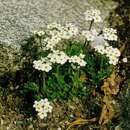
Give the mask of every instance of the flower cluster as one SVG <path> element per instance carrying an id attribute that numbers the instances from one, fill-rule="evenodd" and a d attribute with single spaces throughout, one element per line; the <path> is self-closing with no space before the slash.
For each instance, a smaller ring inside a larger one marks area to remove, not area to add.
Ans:
<path id="1" fill-rule="evenodd" d="M 52 63 L 51 62 L 46 59 L 48 58 L 41 58 L 41 60 L 37 60 L 33 61 L 33 66 L 35 69 L 43 71 L 48 72 L 52 69 Z"/>
<path id="2" fill-rule="evenodd" d="M 50 62 L 60 64 L 62 65 L 66 63 L 69 57 L 62 51 L 56 50 L 54 51 L 47 56 L 50 61 Z"/>
<path id="3" fill-rule="evenodd" d="M 88 41 L 94 42 L 93 41 L 95 42 L 99 40 L 103 40 L 101 42 L 106 40 L 111 41 L 117 41 L 117 31 L 115 29 L 111 28 L 104 28 L 102 33 L 101 34 L 99 33 L 94 29 L 87 31 L 89 30 L 86 30 L 82 31 L 82 36 L 84 36 L 87 40 Z"/>
<path id="4" fill-rule="evenodd" d="M 105 54 L 109 59 L 109 64 L 116 65 L 118 62 L 120 55 L 120 51 L 116 48 L 111 47 L 113 46 L 97 46 L 96 45 L 95 50 L 101 54 Z"/>
<path id="5" fill-rule="evenodd" d="M 77 65 L 83 67 L 86 66 L 86 62 L 83 60 L 84 56 L 84 55 L 77 56 L 75 55 L 76 56 L 71 56 L 69 59 L 70 64 L 71 63 L 72 63 L 76 64 L 74 63 L 79 64 Z"/>
<path id="6" fill-rule="evenodd" d="M 89 31 L 87 30 L 82 31 L 82 35 L 88 40 L 86 41 L 94 41 L 94 40 L 97 36 L 98 34 L 96 30 L 94 29 Z"/>
<path id="7" fill-rule="evenodd" d="M 42 60 L 37 60 L 33 61 L 33 66 L 35 69 L 43 71 L 48 72 L 52 69 L 52 65 L 55 64 L 59 64 L 63 65 L 64 64 L 68 61 L 70 62 L 68 63 L 74 63 L 74 64 L 76 63 L 80 66 L 82 67 L 86 65 L 86 62 L 82 59 L 86 56 L 82 54 L 81 53 L 78 57 L 77 55 L 73 56 L 70 57 L 66 55 L 63 51 L 56 50 L 51 53 L 49 53 L 47 57 L 43 58 L 40 59 Z"/>
<path id="8" fill-rule="evenodd" d="M 44 49 L 47 50 L 53 50 L 56 45 L 62 40 L 67 39 L 69 39 L 77 35 L 78 35 L 79 32 L 77 27 L 74 25 L 70 23 L 65 25 L 65 26 L 60 25 L 62 24 L 55 23 L 51 23 L 53 24 L 49 24 L 47 27 L 48 31 L 48 38 L 47 36 L 44 40 L 44 44 L 46 45 Z"/>
<path id="9" fill-rule="evenodd" d="M 49 28 L 49 31 L 52 36 L 56 35 L 62 38 L 63 39 L 68 39 L 72 37 L 77 35 L 79 31 L 78 32 L 78 27 L 77 27 L 73 24 L 72 23 L 68 23 L 64 26 L 63 26 L 60 24 L 54 22 L 54 23 L 48 25 L 47 28 L 48 30 Z"/>
<path id="10" fill-rule="evenodd" d="M 88 42 L 92 42 L 91 45 L 94 49 L 96 45 L 97 46 L 101 45 L 104 46 L 105 46 L 106 41 L 117 41 L 117 31 L 115 29 L 111 28 L 106 28 L 100 29 L 100 31 L 98 32 L 94 29 L 92 29 L 92 23 L 96 22 L 100 23 L 98 22 L 102 22 L 102 20 L 100 16 L 101 14 L 99 10 L 95 9 L 91 8 L 93 9 L 87 10 L 86 9 L 85 16 L 86 21 L 90 21 L 92 22 L 90 26 L 89 30 L 85 30 L 81 32 L 82 36 L 84 36 Z"/>
<path id="11" fill-rule="evenodd" d="M 47 25 L 47 31 L 45 32 L 41 31 L 39 32 L 35 32 L 35 34 L 39 36 L 46 35 L 46 36 L 43 40 L 43 50 L 48 50 L 52 51 L 48 54 L 48 56 L 39 60 L 33 62 L 33 66 L 35 69 L 43 71 L 48 72 L 52 69 L 52 65 L 55 64 L 59 64 L 63 65 L 64 64 L 68 61 L 70 63 L 78 64 L 80 66 L 85 66 L 86 64 L 82 57 L 76 55 L 68 57 L 63 51 L 55 50 L 56 45 L 62 40 L 71 38 L 78 35 L 79 33 L 78 27 L 70 23 L 69 23 L 64 26 L 55 22 L 54 23 Z M 103 31 L 98 32 L 94 29 L 86 30 L 82 31 L 82 36 L 83 36 L 88 40 L 86 41 L 91 42 L 91 47 L 95 48 L 95 50 L 102 54 L 105 54 L 108 58 L 109 56 L 109 63 L 115 65 L 117 64 L 119 56 L 120 56 L 120 51 L 116 48 L 114 48 L 107 43 L 107 41 L 117 41 L 117 32 L 115 29 L 111 28 L 105 28 L 101 30 Z M 86 11 L 85 13 L 85 17 L 86 21 L 102 22 L 102 20 L 100 14 L 101 14 L 99 10 L 95 9 L 92 8 L 92 9 Z"/>
<path id="12" fill-rule="evenodd" d="M 98 32 L 94 29 L 93 29 L 89 31 L 83 31 L 82 34 L 87 40 L 87 41 L 91 42 L 90 44 L 92 48 L 95 48 L 99 53 L 104 54 L 108 57 L 109 57 L 109 63 L 115 65 L 118 63 L 119 55 L 120 57 L 120 52 L 117 48 L 113 48 L 113 47 L 109 45 L 107 41 L 117 41 L 117 31 L 115 29 L 111 28 L 105 28 L 102 33 L 96 33 Z"/>
<path id="13" fill-rule="evenodd" d="M 105 28 L 100 32 L 98 33 L 95 29 L 87 30 L 82 31 L 82 36 L 84 36 L 87 40 L 88 41 L 92 43 L 90 43 L 91 47 L 95 48 L 95 50 L 99 52 L 101 54 L 105 54 L 109 59 L 109 64 L 116 65 L 118 62 L 120 55 L 120 51 L 116 48 L 114 48 L 107 43 L 107 41 L 117 41 L 117 31 L 115 29 L 111 28 Z M 87 11 L 86 10 L 86 15 L 88 19 L 92 20 L 92 15 L 90 18 L 89 13 L 91 12 Z M 97 11 L 98 13 L 96 14 L 101 14 Z M 88 12 L 88 16 L 87 14 Z M 93 16 L 94 18 L 94 15 Z"/>
<path id="14" fill-rule="evenodd" d="M 62 30 L 60 30 L 61 32 L 61 38 L 64 39 L 69 39 L 74 36 L 78 35 L 78 31 L 79 32 L 77 27 L 71 23 L 67 23 L 69 24 L 66 24 L 65 28 L 64 26 Z"/>
<path id="15" fill-rule="evenodd" d="M 87 11 L 83 14 L 85 14 L 85 19 L 86 21 L 90 21 L 94 20 L 95 23 L 102 22 L 102 19 L 100 15 L 101 15 L 101 14 L 100 10 L 94 9 L 93 8 L 89 10 L 85 10 Z"/>
<path id="16" fill-rule="evenodd" d="M 104 40 L 105 39 L 111 41 L 117 41 L 117 30 L 116 30 L 112 28 L 104 28 L 103 33 Z"/>
<path id="17" fill-rule="evenodd" d="M 38 117 L 39 115 L 40 119 L 45 119 L 43 118 L 47 117 L 47 113 L 51 113 L 53 108 L 50 104 L 50 103 L 47 98 L 43 99 L 39 100 L 41 101 L 35 101 L 33 106 L 35 109 L 37 113 L 38 111 Z"/>
<path id="18" fill-rule="evenodd" d="M 40 37 L 46 34 L 45 33 L 44 31 L 34 31 L 34 33 L 33 31 L 34 35 L 36 35 Z"/>

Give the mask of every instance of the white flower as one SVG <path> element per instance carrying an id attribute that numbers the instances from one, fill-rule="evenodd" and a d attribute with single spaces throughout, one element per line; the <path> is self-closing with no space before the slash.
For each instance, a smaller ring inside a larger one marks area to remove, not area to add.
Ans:
<path id="1" fill-rule="evenodd" d="M 109 64 L 116 65 L 118 62 L 120 55 L 120 51 L 116 48 L 114 48 L 111 46 L 106 45 L 108 46 L 102 46 L 98 45 L 100 46 L 95 46 L 95 50 L 101 54 L 105 54 L 109 59 Z"/>
<path id="2" fill-rule="evenodd" d="M 68 57 L 63 51 L 59 51 L 58 50 L 54 51 L 47 56 L 50 61 L 50 62 L 60 64 L 62 65 L 66 63 L 68 59 Z"/>
<path id="3" fill-rule="evenodd" d="M 44 107 L 44 111 L 47 112 L 51 113 L 52 111 L 52 106 L 49 105 L 51 104 L 45 104 Z"/>
<path id="4" fill-rule="evenodd" d="M 73 36 L 69 34 L 71 33 L 68 32 L 68 30 L 63 30 L 60 35 L 61 35 L 61 38 L 64 39 L 69 39 Z"/>
<path id="5" fill-rule="evenodd" d="M 39 112 L 38 115 L 40 118 L 41 119 L 45 119 L 43 118 L 47 117 L 47 113 L 43 112 Z"/>
<path id="6" fill-rule="evenodd" d="M 43 71 L 48 72 L 52 69 L 52 63 L 47 60 L 49 59 L 45 58 L 40 59 L 42 60 L 37 60 L 33 61 L 33 66 L 35 69 Z"/>
<path id="7" fill-rule="evenodd" d="M 53 36 L 48 42 L 48 44 L 46 46 L 47 50 L 48 49 L 54 50 L 53 49 L 59 42 L 60 40 L 61 42 L 61 38 L 57 36 Z"/>
<path id="8" fill-rule="evenodd" d="M 82 67 L 86 66 L 86 61 L 82 60 L 80 62 L 76 62 Z"/>
<path id="9" fill-rule="evenodd" d="M 106 54 L 106 48 L 105 50 L 104 46 L 100 45 L 96 45 L 98 46 L 95 46 L 95 50 L 101 54 Z"/>
<path id="10" fill-rule="evenodd" d="M 105 42 L 104 45 L 106 47 L 110 46 L 109 45 L 108 42 Z"/>
<path id="11" fill-rule="evenodd" d="M 81 59 L 85 58 L 85 55 L 81 53 L 79 56 Z"/>
<path id="12" fill-rule="evenodd" d="M 69 23 L 64 26 L 60 26 L 62 27 L 57 29 L 59 29 L 59 36 L 63 39 L 69 39 L 73 37 L 74 36 L 78 35 L 79 31 L 78 32 L 78 27 L 77 27 L 71 23 Z"/>
<path id="13" fill-rule="evenodd" d="M 47 98 L 43 99 L 39 100 L 41 101 L 35 101 L 33 106 L 38 113 L 38 115 L 40 118 L 41 119 L 45 119 L 43 118 L 47 117 L 47 113 L 51 113 L 53 108 L 50 104 L 50 103 Z"/>
<path id="14" fill-rule="evenodd" d="M 66 24 L 66 27 L 70 35 L 70 36 L 74 36 L 78 35 L 79 32 L 78 27 L 71 23 L 67 23 L 69 24 Z"/>
<path id="15" fill-rule="evenodd" d="M 60 33 L 59 30 L 54 30 L 56 29 L 52 30 L 49 30 L 48 34 L 52 37 L 60 37 Z"/>
<path id="16" fill-rule="evenodd" d="M 61 25 L 55 22 L 52 23 L 47 25 L 47 29 L 53 29 L 57 28 L 57 29 L 61 28 Z"/>
<path id="17" fill-rule="evenodd" d="M 33 106 L 37 112 L 40 111 L 42 111 L 42 104 L 37 101 L 35 101 Z"/>
<path id="18" fill-rule="evenodd" d="M 109 63 L 115 65 L 117 64 L 120 56 L 120 51 L 116 48 L 114 48 L 111 46 L 107 47 L 106 48 L 106 54 L 108 58 L 109 56 Z"/>
<path id="19" fill-rule="evenodd" d="M 86 37 L 85 38 L 89 41 L 93 41 L 94 39 L 94 35 L 92 35 L 90 31 L 82 31 L 82 35 Z"/>
<path id="20" fill-rule="evenodd" d="M 104 46 L 109 46 L 109 45 L 106 40 L 113 41 L 117 41 L 117 33 L 115 29 L 111 28 L 105 28 L 101 34 L 99 33 L 94 29 L 87 31 L 89 30 L 86 30 L 82 31 L 82 36 L 83 36 L 88 40 L 86 41 L 91 41 L 91 47 L 95 48 L 97 46 L 101 46 L 99 45 L 106 47 Z"/>
<path id="21" fill-rule="evenodd" d="M 96 36 L 97 36 L 98 33 L 97 32 L 94 28 L 93 30 L 89 31 L 86 30 L 82 31 L 82 35 L 89 41 L 94 41 Z"/>
<path id="22" fill-rule="evenodd" d="M 117 31 L 115 29 L 111 28 L 104 28 L 103 33 L 104 40 L 105 39 L 111 41 L 117 41 Z"/>
<path id="23" fill-rule="evenodd" d="M 112 57 L 109 57 L 109 64 L 116 65 L 118 62 L 118 58 L 113 56 L 114 57 L 110 56 Z"/>
<path id="24" fill-rule="evenodd" d="M 101 15 L 101 12 L 98 10 L 93 8 L 89 10 L 85 10 L 87 11 L 83 14 L 85 14 L 85 19 L 86 21 L 90 21 L 94 20 L 95 23 L 102 22 L 102 19 L 100 15 Z"/>
<path id="25" fill-rule="evenodd" d="M 128 62 L 127 58 L 123 58 L 122 60 L 125 64 L 126 63 Z"/>
<path id="26" fill-rule="evenodd" d="M 77 35 L 78 33 L 78 27 L 77 27 L 74 25 L 70 23 L 65 25 L 66 26 L 63 26 L 55 22 L 54 23 L 47 25 L 48 33 L 46 34 L 48 34 L 47 38 L 45 38 L 43 42 L 47 44 L 46 45 L 44 49 L 45 50 L 51 50 L 53 51 L 55 46 L 63 39 L 69 39 Z"/>
<path id="27" fill-rule="evenodd" d="M 34 35 L 42 36 L 46 34 L 45 33 L 44 31 L 34 31 Z"/>
<path id="28" fill-rule="evenodd" d="M 86 62 L 80 57 L 75 55 L 76 56 L 72 56 L 69 58 L 69 62 L 72 63 L 77 63 L 78 65 L 84 67 L 82 66 L 86 66 Z"/>

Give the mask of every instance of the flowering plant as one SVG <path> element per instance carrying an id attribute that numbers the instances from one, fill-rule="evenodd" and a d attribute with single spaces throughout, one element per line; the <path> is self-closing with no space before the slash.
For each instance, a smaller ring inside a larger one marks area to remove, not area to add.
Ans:
<path id="1" fill-rule="evenodd" d="M 33 106 L 38 113 L 38 116 L 42 119 L 46 117 L 47 117 L 47 113 L 51 113 L 52 111 L 52 105 L 51 107 L 50 103 L 47 98 L 43 99 L 39 100 L 41 101 L 35 101 Z"/>
<path id="2" fill-rule="evenodd" d="M 47 98 L 51 100 L 57 99 L 60 100 L 67 99 L 75 97 L 79 97 L 88 95 L 91 89 L 90 85 L 95 87 L 99 86 L 104 78 L 108 77 L 111 73 L 113 68 L 118 62 L 120 56 L 120 52 L 117 48 L 113 48 L 113 47 L 109 45 L 109 41 L 113 42 L 117 42 L 117 31 L 112 28 L 94 29 L 92 28 L 94 24 L 97 24 L 103 21 L 100 15 L 100 11 L 95 9 L 85 11 L 85 19 L 88 23 L 90 20 L 90 27 L 86 30 L 80 31 L 77 26 L 73 25 L 72 23 L 68 23 L 63 26 L 61 24 L 55 23 L 49 24 L 45 30 L 45 31 L 34 32 L 33 40 L 31 42 L 30 56 L 32 59 L 31 61 L 32 71 L 35 72 L 32 81 L 36 84 L 28 82 L 24 88 L 30 90 L 34 92 L 35 98 L 39 99 L 43 98 Z M 40 101 L 35 103 L 34 107 L 35 107 L 37 112 L 40 108 L 36 109 Z M 43 118 L 47 115 L 45 113 L 39 115 Z M 82 40 L 79 40 L 79 37 L 82 37 Z M 33 87 L 35 89 L 29 89 Z"/>

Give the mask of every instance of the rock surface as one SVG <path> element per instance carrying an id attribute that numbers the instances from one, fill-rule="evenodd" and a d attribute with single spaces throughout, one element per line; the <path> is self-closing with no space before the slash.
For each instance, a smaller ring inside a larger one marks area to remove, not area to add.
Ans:
<path id="1" fill-rule="evenodd" d="M 103 14 L 103 18 L 106 18 L 109 14 L 111 10 L 115 8 L 118 4 L 115 2 L 111 0 L 0 0 L 0 44 L 4 44 L 2 46 L 6 44 L 7 44 L 8 48 L 11 46 L 15 45 L 19 47 L 21 42 L 21 40 L 30 36 L 31 32 L 42 29 L 46 24 L 56 21 L 60 23 L 71 22 L 76 24 L 81 27 L 84 27 L 84 17 L 83 12 L 87 9 L 91 7 L 97 8 L 101 10 Z M 0 74 L 1 72 L 1 67 L 2 69 L 1 63 L 4 63 L 0 52 Z"/>

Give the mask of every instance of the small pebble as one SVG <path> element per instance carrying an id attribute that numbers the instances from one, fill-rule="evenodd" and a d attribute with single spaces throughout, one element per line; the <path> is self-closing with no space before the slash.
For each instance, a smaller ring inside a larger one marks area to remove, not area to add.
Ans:
<path id="1" fill-rule="evenodd" d="M 62 130 L 60 127 L 56 130 Z"/>
<path id="2" fill-rule="evenodd" d="M 127 61 L 127 58 L 123 58 L 122 61 L 125 63 L 127 63 L 128 59 Z"/>

